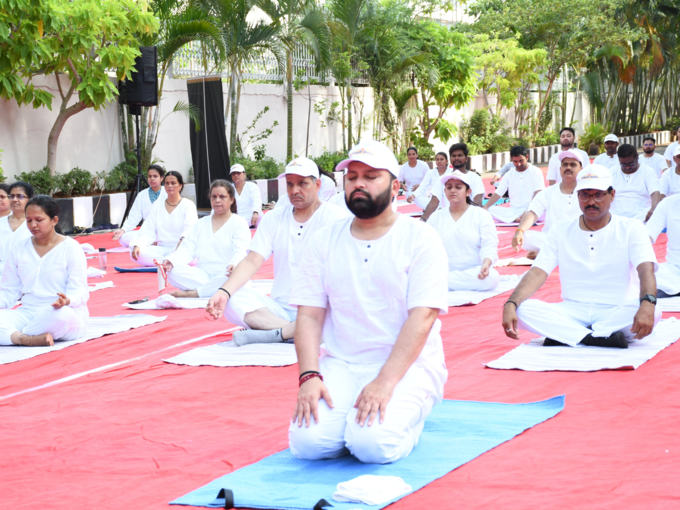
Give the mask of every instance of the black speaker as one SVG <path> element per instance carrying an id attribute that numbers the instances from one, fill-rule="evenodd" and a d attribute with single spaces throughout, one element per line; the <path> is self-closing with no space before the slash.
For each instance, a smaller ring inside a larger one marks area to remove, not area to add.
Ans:
<path id="1" fill-rule="evenodd" d="M 137 72 L 132 72 L 130 77 L 125 80 L 119 82 L 118 86 L 119 90 L 119 102 L 133 106 L 145 106 L 143 107 L 155 106 L 158 104 L 157 49 L 154 45 L 150 47 L 140 47 L 141 55 L 135 59 L 135 65 Z"/>

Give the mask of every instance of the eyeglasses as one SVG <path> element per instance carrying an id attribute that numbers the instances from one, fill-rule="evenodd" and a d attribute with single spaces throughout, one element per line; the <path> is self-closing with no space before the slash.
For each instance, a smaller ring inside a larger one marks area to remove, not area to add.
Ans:
<path id="1" fill-rule="evenodd" d="M 638 164 L 638 161 L 633 161 L 633 162 L 626 164 L 619 162 L 621 168 L 632 168 Z"/>
<path id="2" fill-rule="evenodd" d="M 28 198 L 28 196 L 21 194 L 11 194 L 7 197 L 11 200 L 18 199 L 18 200 L 22 200 Z"/>
<path id="3" fill-rule="evenodd" d="M 599 191 L 593 194 L 588 194 L 585 190 L 581 190 L 577 193 L 579 201 L 584 202 L 589 202 L 591 198 L 596 202 L 602 202 L 606 196 L 610 192 L 603 192 Z"/>

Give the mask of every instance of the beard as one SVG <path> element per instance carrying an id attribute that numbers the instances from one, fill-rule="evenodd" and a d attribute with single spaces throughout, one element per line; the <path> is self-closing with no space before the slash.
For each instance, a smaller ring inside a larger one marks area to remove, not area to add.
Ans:
<path id="1" fill-rule="evenodd" d="M 649 154 L 653 153 L 655 150 L 656 149 L 652 148 L 646 147 L 648 148 L 643 148 L 644 153 Z"/>
<path id="2" fill-rule="evenodd" d="M 573 148 L 574 144 L 574 142 L 561 142 L 561 148 L 564 150 L 568 149 Z"/>
<path id="3" fill-rule="evenodd" d="M 354 190 L 350 195 L 349 200 L 345 197 L 346 204 L 350 211 L 359 219 L 371 219 L 381 214 L 386 208 L 390 206 L 392 200 L 391 193 L 391 182 L 387 189 L 374 198 L 364 190 Z M 361 198 L 357 198 L 358 194 Z"/>

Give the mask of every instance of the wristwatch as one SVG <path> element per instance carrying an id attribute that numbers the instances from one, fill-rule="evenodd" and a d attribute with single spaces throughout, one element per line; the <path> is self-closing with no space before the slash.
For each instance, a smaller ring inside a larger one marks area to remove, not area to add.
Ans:
<path id="1" fill-rule="evenodd" d="M 641 305 L 643 301 L 647 301 L 651 303 L 652 305 L 656 305 L 657 301 L 657 298 L 653 295 L 650 294 L 646 294 L 640 298 L 640 303 Z"/>

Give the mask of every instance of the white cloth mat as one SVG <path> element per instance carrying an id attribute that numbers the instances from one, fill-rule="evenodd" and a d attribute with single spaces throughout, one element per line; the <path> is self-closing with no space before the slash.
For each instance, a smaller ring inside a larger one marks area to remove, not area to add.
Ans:
<path id="1" fill-rule="evenodd" d="M 113 282 L 111 281 L 105 281 L 107 282 L 102 282 L 91 284 L 93 285 L 88 285 L 89 292 L 93 292 L 99 290 L 107 288 L 110 288 L 115 286 Z"/>
<path id="2" fill-rule="evenodd" d="M 78 340 L 66 341 L 56 341 L 54 346 L 46 347 L 4 346 L 0 346 L 0 364 L 4 364 L 18 361 L 34 357 L 41 354 L 45 354 L 54 351 L 63 349 L 70 346 L 107 335 L 118 333 L 137 328 L 164 321 L 167 317 L 156 317 L 148 315 L 136 314 L 129 314 L 110 317 L 90 317 L 86 336 Z"/>
<path id="3" fill-rule="evenodd" d="M 409 493 L 413 492 L 412 487 L 404 482 L 402 478 L 394 476 L 363 475 L 346 482 L 339 483 L 337 486 L 337 491 L 332 494 L 332 498 L 337 502 L 359 503 L 372 506 L 384 504 Z"/>
<path id="4" fill-rule="evenodd" d="M 120 247 L 116 247 L 105 250 L 108 252 L 106 253 L 126 253 L 130 252 L 130 248 L 123 247 L 122 246 Z"/>
<path id="5" fill-rule="evenodd" d="M 494 265 L 494 267 L 519 266 L 531 266 L 536 261 L 526 258 L 528 257 L 520 257 L 516 258 L 499 259 Z"/>
<path id="6" fill-rule="evenodd" d="M 631 343 L 627 349 L 594 347 L 581 345 L 575 347 L 543 346 L 543 338 L 533 340 L 528 344 L 522 344 L 500 358 L 487 364 L 488 368 L 503 369 L 518 369 L 528 371 L 582 371 L 586 372 L 604 370 L 629 369 L 636 369 L 662 350 L 676 342 L 680 336 L 680 321 L 673 318 L 660 321 L 651 336 L 638 341 Z"/>
<path id="7" fill-rule="evenodd" d="M 223 367 L 246 366 L 287 366 L 297 363 L 297 358 L 294 343 L 248 344 L 238 348 L 231 340 L 217 344 L 196 348 L 164 361 L 169 363 L 193 366 L 214 366 Z"/>
<path id="8" fill-rule="evenodd" d="M 657 301 L 657 308 L 663 312 L 680 312 L 680 296 L 676 296 L 668 298 L 659 298 Z"/>
<path id="9" fill-rule="evenodd" d="M 501 279 L 495 290 L 482 292 L 476 291 L 449 291 L 448 296 L 448 305 L 451 306 L 475 305 L 483 301 L 514 289 L 517 286 L 523 275 L 501 275 Z"/>

